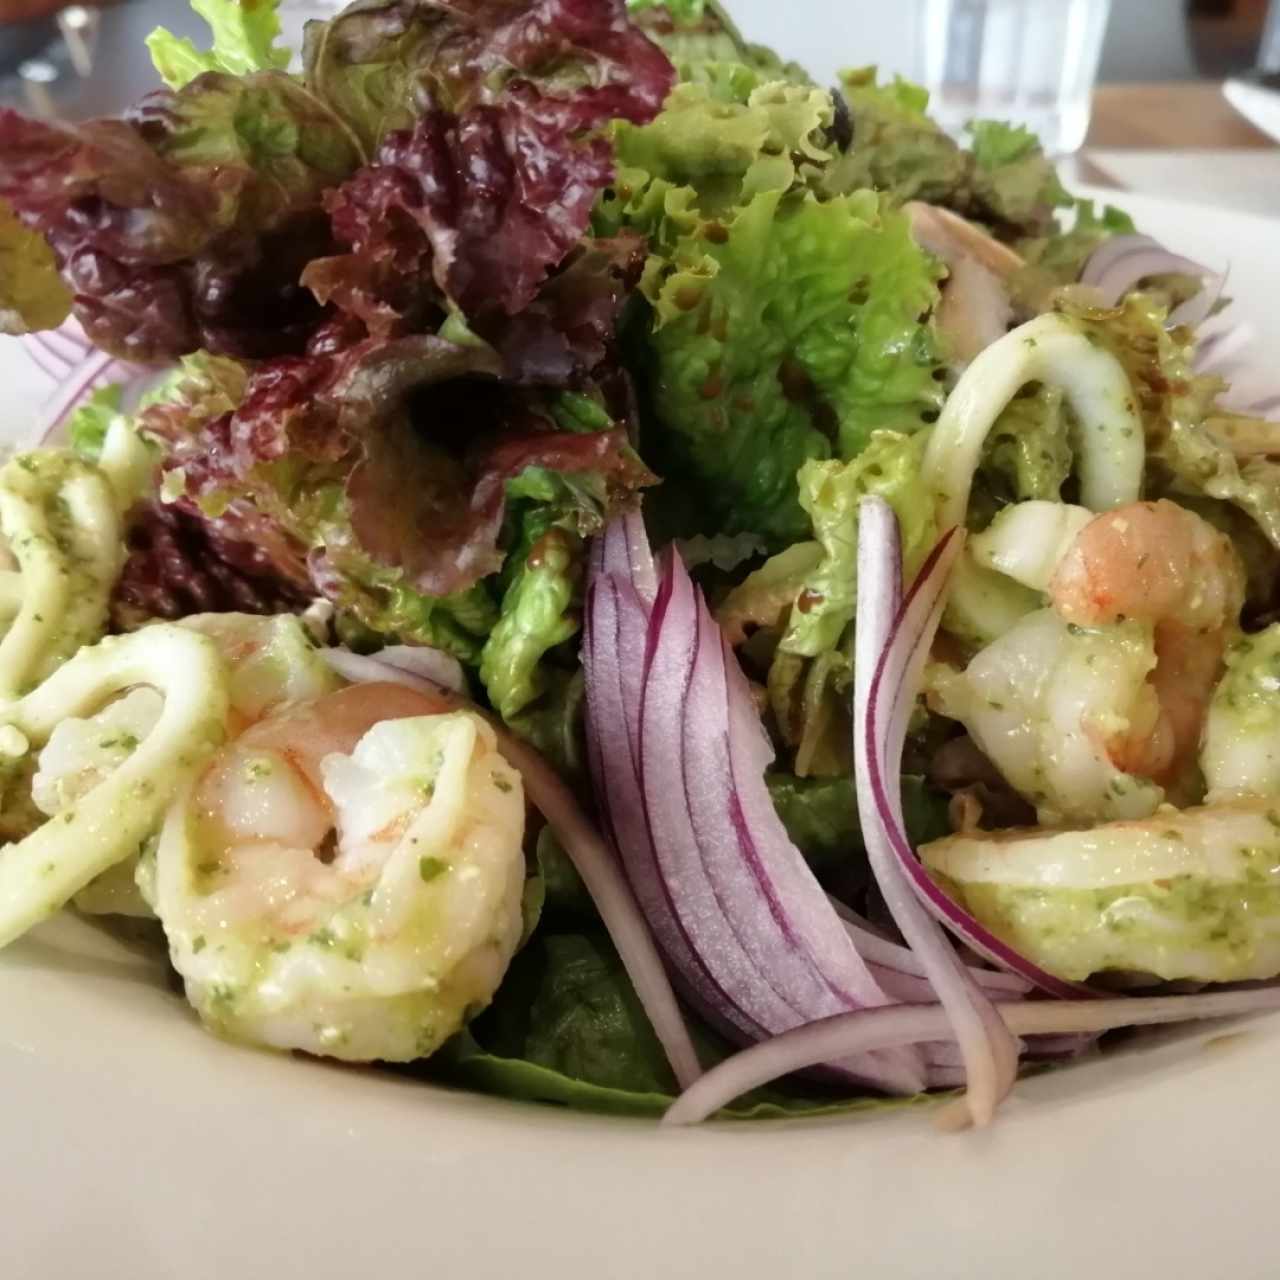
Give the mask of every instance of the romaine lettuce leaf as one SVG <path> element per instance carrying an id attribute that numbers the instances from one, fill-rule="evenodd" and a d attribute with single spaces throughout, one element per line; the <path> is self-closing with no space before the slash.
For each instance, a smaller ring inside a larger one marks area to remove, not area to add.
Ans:
<path id="1" fill-rule="evenodd" d="M 856 788 L 852 777 L 800 778 L 784 772 L 772 772 L 765 776 L 771 797 L 789 835 L 816 873 L 824 876 L 831 872 L 852 870 L 870 882 L 857 807 Z M 923 778 L 911 773 L 902 776 L 903 811 L 908 834 L 913 846 L 950 834 L 946 797 L 927 786 Z"/>
<path id="2" fill-rule="evenodd" d="M 156 28 L 147 38 L 147 45 L 157 70 L 169 88 L 180 88 L 202 73 L 216 71 L 242 75 L 261 70 L 284 69 L 290 61 L 290 51 L 275 44 L 281 34 L 277 11 L 279 0 L 190 0 L 191 8 L 208 23 L 212 36 L 212 48 L 202 53 L 189 39 L 177 37 L 163 27 Z"/>

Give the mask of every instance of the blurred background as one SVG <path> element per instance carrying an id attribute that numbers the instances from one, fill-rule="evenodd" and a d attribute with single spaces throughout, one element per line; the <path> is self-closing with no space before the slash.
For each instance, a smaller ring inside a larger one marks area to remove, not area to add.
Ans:
<path id="1" fill-rule="evenodd" d="M 1016 120 L 1034 127 L 1072 179 L 1143 189 L 1178 188 L 1176 194 L 1273 213 L 1280 207 L 1280 0 L 875 0 L 724 0 L 748 38 L 773 46 L 829 83 L 840 66 L 871 64 L 923 83 L 932 91 L 932 112 L 958 133 L 974 115 Z M 110 0 L 103 4 L 65 6 L 54 0 L 0 0 L 0 103 L 43 115 L 73 119 L 118 111 L 156 83 L 142 40 L 159 24 L 206 44 L 203 25 L 183 0 Z M 297 42 L 306 19 L 332 12 L 325 0 L 283 0 L 282 17 L 289 41 Z M 1213 183 L 1193 180 L 1191 168 L 1175 173 L 1173 154 L 1213 158 Z"/>

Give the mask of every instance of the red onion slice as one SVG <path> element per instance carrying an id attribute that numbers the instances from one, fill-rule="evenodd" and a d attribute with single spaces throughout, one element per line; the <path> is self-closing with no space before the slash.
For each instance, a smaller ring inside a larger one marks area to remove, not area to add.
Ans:
<path id="1" fill-rule="evenodd" d="M 1184 275 L 1196 277 L 1204 282 L 1201 291 L 1175 308 L 1168 317 L 1168 324 L 1197 326 L 1208 317 L 1221 294 L 1226 277 L 1191 259 L 1170 252 L 1152 238 L 1144 235 L 1118 235 L 1108 238 L 1086 261 L 1080 277 L 1081 282 L 1099 290 L 1108 306 L 1114 306 L 1143 279 L 1164 275 Z"/>
<path id="2" fill-rule="evenodd" d="M 152 373 L 139 366 L 120 361 L 95 347 L 75 320 L 70 318 L 58 329 L 22 335 L 20 340 L 29 359 L 54 385 L 37 421 L 34 437 L 41 445 L 53 442 L 76 409 L 97 390 L 116 382 L 131 384 L 144 382 Z"/>
<path id="3" fill-rule="evenodd" d="M 771 755 L 747 685 L 677 554 L 667 553 L 657 574 L 638 516 L 613 522 L 594 549 L 584 648 L 590 752 L 597 790 L 609 812 L 609 825 L 641 906 L 673 968 L 714 1021 L 739 1039 L 755 1039 L 840 1010 L 888 1001 L 782 826 L 764 785 L 764 767 Z M 933 1078 L 914 1051 L 836 1063 L 845 1075 L 883 1088 L 916 1092 Z"/>
<path id="4" fill-rule="evenodd" d="M 743 1051 L 709 1071 L 668 1109 L 662 1124 L 675 1126 L 699 1123 L 748 1091 L 833 1058 L 943 1038 L 951 1033 L 949 1014 L 941 1005 L 897 1006 L 846 1014 L 803 1026 Z M 1239 1016 L 1280 1010 L 1280 985 L 1246 990 L 1193 995 L 1072 1002 L 1031 1001 L 999 1005 L 996 1012 L 1009 1035 L 1077 1038 L 1120 1028 Z"/>
<path id="5" fill-rule="evenodd" d="M 953 530 L 938 543 L 894 617 L 893 605 L 900 591 L 901 555 L 897 518 L 884 500 L 870 497 L 860 504 L 859 523 L 854 738 L 859 808 L 869 860 L 884 899 L 906 943 L 924 965 L 927 978 L 947 1012 L 966 1065 L 969 1114 L 978 1127 L 987 1124 L 1016 1079 L 1020 1049 L 922 901 L 910 868 L 919 866 L 906 836 L 901 804 L 900 767 L 906 731 L 922 669 L 945 603 L 947 579 L 964 540 Z"/>
<path id="6" fill-rule="evenodd" d="M 360 655 L 344 648 L 322 649 L 322 657 L 337 674 L 354 683 L 382 681 L 416 687 L 421 679 L 460 695 L 467 692 L 466 680 L 461 664 L 453 656 L 436 649 L 427 647 L 395 645 L 387 647 L 372 655 Z"/>
<path id="7" fill-rule="evenodd" d="M 1082 999 L 1098 994 L 1086 986 L 1062 980 L 1042 969 L 993 934 L 937 885 L 903 840 L 906 853 L 898 859 L 902 869 L 925 908 L 972 950 L 1005 972 L 1012 973 L 1043 992 L 1061 999 Z M 897 622 L 888 647 L 898 647 L 903 653 L 913 645 L 910 636 L 902 637 L 920 623 L 920 612 L 928 602 L 918 596 L 914 599 L 915 625 L 905 610 Z M 884 524 L 882 514 L 874 516 L 871 539 L 880 543 L 882 556 L 886 556 L 891 548 L 887 541 L 892 533 Z M 904 736 L 914 694 L 899 699 L 898 732 Z M 928 646 L 919 644 L 921 632 L 917 631 L 913 650 L 919 662 L 925 661 Z M 917 587 L 927 572 L 937 572 L 936 550 L 917 581 Z M 898 825 L 902 827 L 900 801 L 891 791 L 889 798 L 893 805 Z M 878 511 L 879 500 L 866 499 L 863 505 L 864 512 Z M 900 758 L 903 737 L 892 745 Z M 902 695 L 902 676 L 896 682 Z M 857 732 L 861 733 L 863 722 L 859 718 Z M 886 769 L 883 776 L 892 777 L 892 771 Z M 896 528 L 891 537 L 896 543 Z"/>
<path id="8" fill-rule="evenodd" d="M 521 773 L 530 802 L 543 814 L 591 895 L 680 1085 L 687 1088 L 701 1073 L 701 1066 L 654 941 L 609 847 L 582 810 L 569 788 L 539 754 L 487 714 L 504 757 Z M 327 649 L 320 652 L 334 669 L 355 683 L 389 681 L 436 696 L 452 707 L 486 714 L 458 693 L 418 674 L 338 649 Z"/>

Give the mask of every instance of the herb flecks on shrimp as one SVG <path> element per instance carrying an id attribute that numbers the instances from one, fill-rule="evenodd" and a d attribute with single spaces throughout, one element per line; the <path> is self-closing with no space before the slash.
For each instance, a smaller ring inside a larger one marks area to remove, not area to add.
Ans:
<path id="1" fill-rule="evenodd" d="M 191 1002 L 211 1028 L 239 1040 L 357 1061 L 405 1061 L 427 1056 L 492 999 L 522 933 L 524 800 L 520 777 L 498 753 L 492 730 L 472 712 L 439 713 L 428 697 L 397 685 L 361 685 L 283 709 L 250 728 L 217 755 L 186 800 L 171 811 L 157 850 L 153 898 Z"/>

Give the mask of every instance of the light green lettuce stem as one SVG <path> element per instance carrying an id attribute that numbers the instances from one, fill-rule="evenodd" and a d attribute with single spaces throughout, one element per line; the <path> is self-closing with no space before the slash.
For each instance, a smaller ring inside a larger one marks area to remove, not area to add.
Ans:
<path id="1" fill-rule="evenodd" d="M 121 637 L 112 637 L 78 655 L 5 713 L 10 736 L 19 735 L 32 747 L 45 743 L 62 720 L 90 714 L 113 696 L 136 685 L 151 685 L 164 695 L 164 708 L 157 725 L 128 759 L 76 803 L 0 854 L 0 947 L 8 943 L 68 902 L 72 896 L 109 867 L 130 857 L 155 830 L 166 808 L 222 739 L 228 706 L 226 667 L 212 641 L 180 626 L 163 624 Z"/>
<path id="2" fill-rule="evenodd" d="M 480 677 L 496 710 L 506 721 L 519 714 L 545 691 L 547 681 L 540 665 L 549 650 L 571 638 L 578 631 L 579 619 L 573 607 L 580 564 L 581 541 L 569 531 L 553 526 L 534 539 L 505 595 L 500 616 L 483 649 L 480 662 Z"/>

